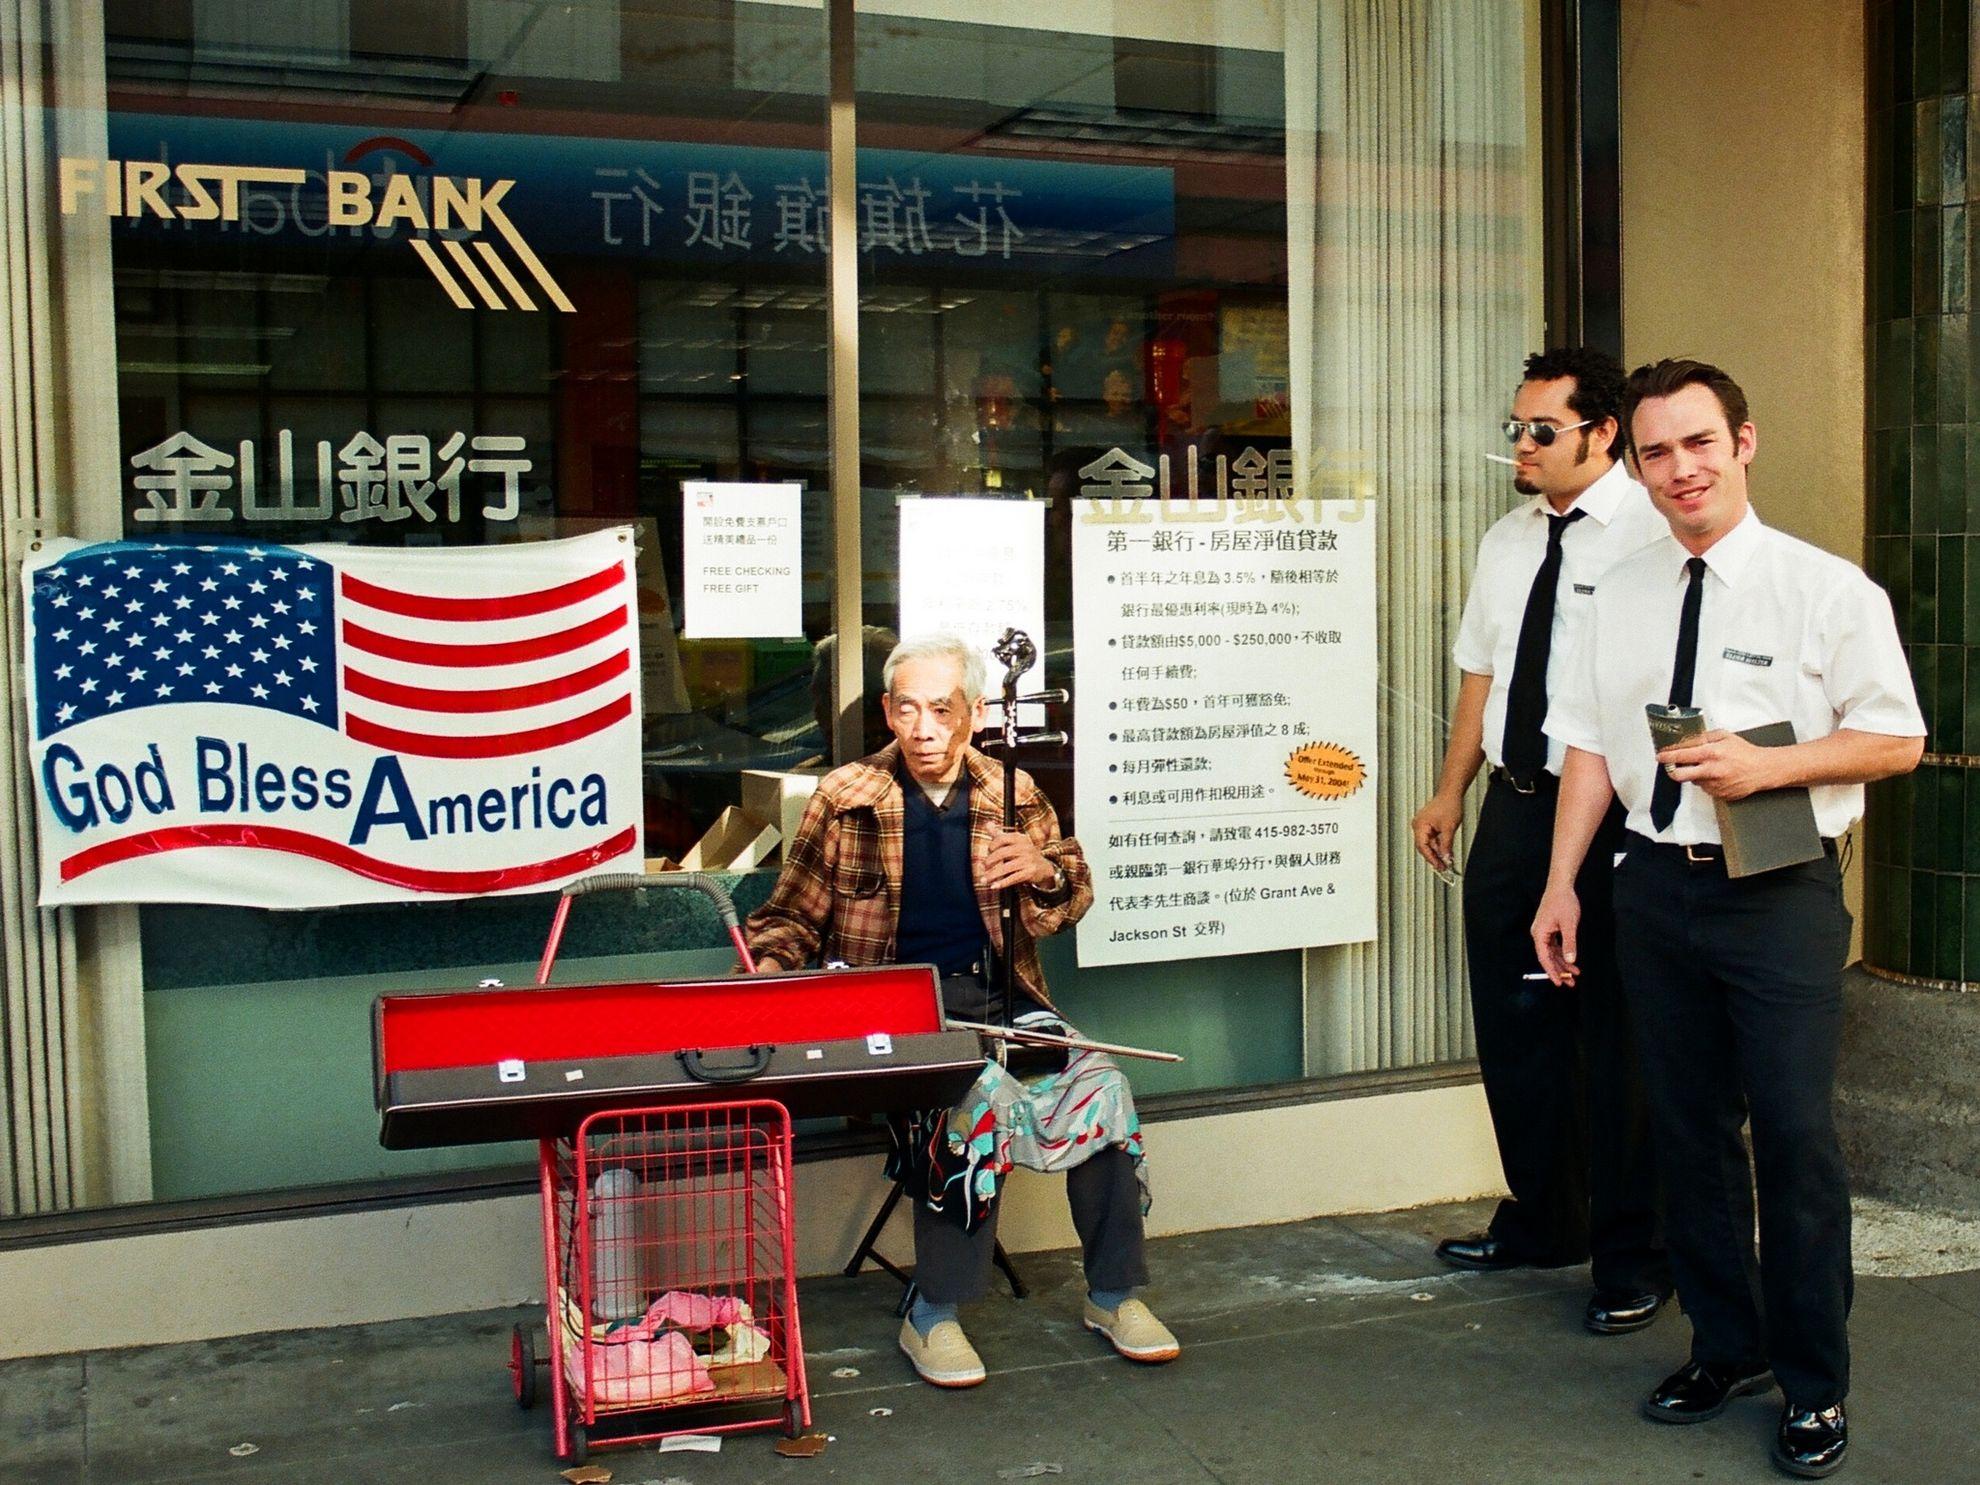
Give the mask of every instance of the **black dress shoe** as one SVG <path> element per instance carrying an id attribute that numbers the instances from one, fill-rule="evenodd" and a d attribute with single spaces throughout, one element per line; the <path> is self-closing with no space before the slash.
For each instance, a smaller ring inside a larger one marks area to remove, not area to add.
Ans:
<path id="1" fill-rule="evenodd" d="M 1832 1474 L 1843 1465 L 1847 1448 L 1847 1424 L 1843 1406 L 1839 1404 L 1818 1410 L 1800 1408 L 1791 1402 L 1785 1408 L 1778 1432 L 1773 1457 L 1776 1464 L 1787 1473 L 1802 1478 L 1820 1478 Z"/>
<path id="2" fill-rule="evenodd" d="M 1695 1424 L 1717 1417 L 1732 1398 L 1769 1390 L 1773 1385 L 1772 1373 L 1767 1367 L 1723 1368 L 1690 1361 L 1661 1383 L 1641 1405 L 1642 1414 L 1653 1421 L 1674 1424 Z"/>
<path id="3" fill-rule="evenodd" d="M 1538 1258 L 1513 1249 L 1502 1240 L 1487 1232 L 1441 1241 L 1434 1252 L 1438 1259 L 1455 1268 L 1479 1271 L 1498 1271 L 1526 1267 L 1547 1268 L 1568 1266 L 1570 1261 Z"/>
<path id="4" fill-rule="evenodd" d="M 1584 1316 L 1584 1325 L 1593 1333 L 1605 1335 L 1624 1334 L 1644 1329 L 1654 1322 L 1667 1297 L 1661 1292 L 1597 1289 L 1589 1300 Z"/>

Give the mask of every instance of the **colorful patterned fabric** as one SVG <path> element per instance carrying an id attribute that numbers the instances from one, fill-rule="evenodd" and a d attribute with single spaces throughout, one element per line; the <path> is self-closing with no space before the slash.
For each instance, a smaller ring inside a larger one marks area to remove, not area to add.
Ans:
<path id="1" fill-rule="evenodd" d="M 1110 1056 L 1084 1051 L 1073 1053 L 1063 1071 L 1021 1080 L 992 1060 L 954 1109 L 921 1111 L 895 1119 L 889 1126 L 894 1143 L 887 1174 L 904 1180 L 908 1196 L 968 1230 L 983 1222 L 1001 1187 L 1002 1178 L 1017 1166 L 1049 1173 L 1072 1169 L 1105 1147 L 1119 1145 L 1133 1158 L 1145 1216 L 1152 1199 L 1140 1127 L 1127 1079 Z M 1063 1020 L 1042 1013 L 1018 1017 L 1017 1025 L 1077 1036 Z"/>
<path id="2" fill-rule="evenodd" d="M 791 969 L 834 960 L 859 967 L 894 962 L 902 876 L 904 802 L 898 774 L 900 751 L 898 744 L 827 774 L 810 800 L 770 898 L 745 923 L 752 954 Z M 1064 873 L 1067 885 L 1055 899 L 1031 888 L 1017 892 L 1019 917 L 1026 932 L 1020 936 L 1014 966 L 1017 983 L 1041 1004 L 1050 1005 L 1033 941 L 1077 922 L 1093 901 L 1091 873 L 1077 840 L 1061 837 L 1055 810 L 1027 773 L 1016 772 L 1018 825 Z M 1003 766 L 972 747 L 963 754 L 971 782 L 969 801 L 972 862 L 1003 824 Z M 988 941 L 1001 947 L 998 893 L 977 882 L 976 894 Z"/>

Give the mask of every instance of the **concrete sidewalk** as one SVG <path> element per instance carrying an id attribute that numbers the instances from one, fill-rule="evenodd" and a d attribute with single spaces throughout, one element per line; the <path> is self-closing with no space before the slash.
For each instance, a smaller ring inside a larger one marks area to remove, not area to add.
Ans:
<path id="1" fill-rule="evenodd" d="M 1031 1255 L 1021 1260 L 1032 1298 L 997 1296 L 964 1315 L 992 1377 L 974 1392 L 943 1393 L 914 1381 L 895 1347 L 894 1284 L 882 1276 L 809 1282 L 801 1299 L 816 1424 L 835 1440 L 813 1460 L 777 1458 L 771 1433 L 731 1437 L 718 1455 L 598 1448 L 591 1457 L 623 1485 L 942 1481 L 1235 1482 L 1722 1482 L 1783 1480 L 1767 1460 L 1779 1395 L 1737 1401 L 1719 1421 L 1692 1428 L 1658 1427 L 1636 1416 L 1639 1396 L 1683 1358 L 1688 1330 L 1676 1315 L 1635 1336 L 1596 1339 L 1580 1329 L 1586 1270 L 1459 1276 L 1434 1262 L 1436 1238 L 1483 1224 L 1488 1204 L 1187 1236 L 1153 1244 L 1151 1302 L 1184 1341 L 1184 1357 L 1169 1368 L 1134 1368 L 1079 1328 L 1076 1254 Z M 547 1407 L 518 1411 L 505 1372 L 510 1325 L 536 1309 L 0 1363 L 0 1481 L 15 1485 L 230 1481 L 250 1485 L 340 1485 L 344 1482 L 555 1482 Z M 1965 1485 L 1980 1478 L 1980 1270 L 1864 1279 L 1857 1290 L 1851 1460 L 1840 1478 L 1861 1485 Z"/>

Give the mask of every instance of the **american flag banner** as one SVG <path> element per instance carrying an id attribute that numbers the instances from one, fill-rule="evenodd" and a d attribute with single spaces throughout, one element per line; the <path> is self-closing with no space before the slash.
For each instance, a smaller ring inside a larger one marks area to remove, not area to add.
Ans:
<path id="1" fill-rule="evenodd" d="M 632 529 L 618 528 L 567 540 L 469 548 L 385 549 L 348 546 L 45 541 L 24 566 L 30 722 L 41 841 L 41 904 L 172 901 L 294 908 L 547 890 L 601 868 L 634 869 L 643 858 L 639 674 Z"/>

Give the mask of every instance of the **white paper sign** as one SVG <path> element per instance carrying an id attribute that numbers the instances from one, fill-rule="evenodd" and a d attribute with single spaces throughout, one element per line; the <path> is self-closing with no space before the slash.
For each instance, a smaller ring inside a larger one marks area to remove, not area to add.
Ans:
<path id="1" fill-rule="evenodd" d="M 683 544 L 684 636 L 688 638 L 787 638 L 802 635 L 802 487 L 799 483 L 749 484 L 689 481 L 683 483 Z"/>
<path id="2" fill-rule="evenodd" d="M 1046 656 L 1044 585 L 1044 502 L 1022 500 L 942 498 L 903 500 L 900 505 L 900 634 L 903 639 L 940 632 L 956 635 L 982 652 L 993 698 L 1006 668 L 990 651 L 1006 629 L 1017 628 L 1031 636 L 1040 660 L 1024 678 L 1021 689 L 1031 693 L 1045 688 Z M 1019 718 L 1025 726 L 1044 725 L 1043 707 L 1026 707 Z"/>
<path id="3" fill-rule="evenodd" d="M 1105 965 L 1267 951 L 1366 940 L 1376 935 L 1376 673 L 1373 520 L 1364 504 L 1285 496 L 1267 500 L 1076 500 L 1072 544 L 1077 647 L 1075 780 L 1078 834 L 1094 873 L 1095 904 L 1077 928 L 1080 964 Z"/>

